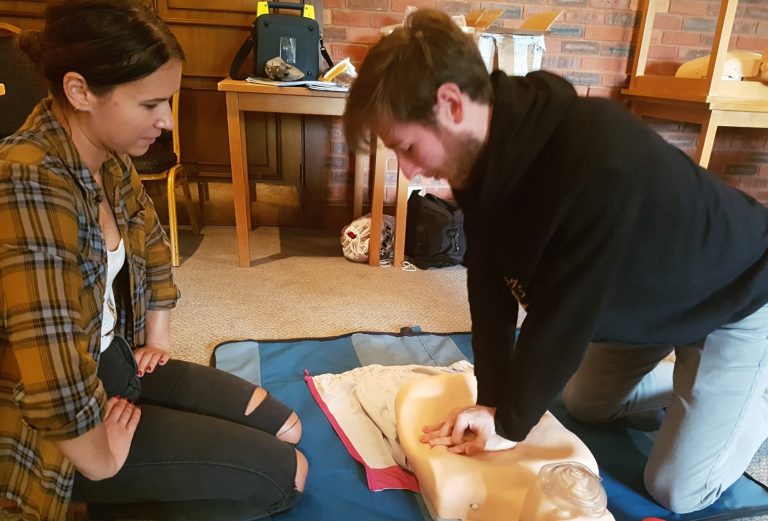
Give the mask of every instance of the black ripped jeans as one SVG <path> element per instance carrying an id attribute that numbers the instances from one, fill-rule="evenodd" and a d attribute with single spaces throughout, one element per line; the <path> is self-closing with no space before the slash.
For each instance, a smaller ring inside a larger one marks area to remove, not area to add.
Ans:
<path id="1" fill-rule="evenodd" d="M 141 377 L 140 405 L 143 412 L 125 465 L 113 478 L 93 482 L 76 472 L 72 499 L 88 503 L 89 519 L 142 519 L 165 520 L 249 521 L 291 508 L 301 494 L 295 489 L 296 453 L 292 445 L 277 439 L 274 435 L 289 417 L 292 410 L 270 395 L 247 417 L 245 411 L 255 388 L 253 384 L 217 369 L 177 360 L 172 360 Z M 100 367 L 99 376 L 115 377 Z"/>

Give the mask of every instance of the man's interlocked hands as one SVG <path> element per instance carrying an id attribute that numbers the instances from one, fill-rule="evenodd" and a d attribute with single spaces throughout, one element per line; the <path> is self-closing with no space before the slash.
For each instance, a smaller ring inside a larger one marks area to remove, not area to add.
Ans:
<path id="1" fill-rule="evenodd" d="M 485 451 L 498 451 L 507 450 L 515 447 L 517 443 L 506 439 L 496 433 L 494 420 L 495 408 L 476 405 L 464 409 L 436 424 L 425 426 L 419 439 L 423 443 L 427 443 L 431 446 L 446 446 L 448 451 L 459 454 L 471 455 Z"/>

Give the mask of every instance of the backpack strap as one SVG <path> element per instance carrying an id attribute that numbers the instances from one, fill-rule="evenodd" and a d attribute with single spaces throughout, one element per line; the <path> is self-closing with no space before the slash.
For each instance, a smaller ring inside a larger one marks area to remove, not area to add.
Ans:
<path id="1" fill-rule="evenodd" d="M 257 20 L 252 23 L 252 30 L 236 54 L 230 66 L 229 75 L 232 79 L 241 80 L 245 80 L 248 74 L 241 74 L 240 70 L 243 64 L 256 43 L 256 28 Z M 334 65 L 332 60 L 324 44 L 322 36 L 319 37 L 320 51 L 329 69 Z"/>
<path id="2" fill-rule="evenodd" d="M 242 66 L 255 44 L 256 21 L 254 21 L 251 32 L 246 39 L 236 54 L 231 64 L 229 74 L 232 79 L 241 80 L 245 80 L 248 74 L 241 74 L 240 70 Z"/>
<path id="3" fill-rule="evenodd" d="M 324 44 L 324 41 L 322 35 L 321 35 L 319 40 L 320 44 L 320 51 L 322 55 L 328 66 L 328 69 L 333 68 L 334 64 Z"/>

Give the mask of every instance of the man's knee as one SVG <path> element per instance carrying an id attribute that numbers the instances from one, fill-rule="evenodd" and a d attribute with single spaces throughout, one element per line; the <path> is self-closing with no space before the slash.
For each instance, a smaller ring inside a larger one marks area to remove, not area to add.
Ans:
<path id="1" fill-rule="evenodd" d="M 689 482 L 669 472 L 662 473 L 654 472 L 646 466 L 644 474 L 644 484 L 649 494 L 661 505 L 674 513 L 681 514 L 699 511 L 713 504 L 722 494 L 723 487 L 719 485 L 715 486 L 699 485 Z"/>
<path id="2" fill-rule="evenodd" d="M 578 420 L 587 423 L 602 423 L 610 421 L 616 418 L 616 410 L 607 410 L 606 406 L 584 396 L 584 393 L 579 392 L 574 385 L 568 384 L 564 389 L 562 394 L 563 402 L 567 411 Z"/>

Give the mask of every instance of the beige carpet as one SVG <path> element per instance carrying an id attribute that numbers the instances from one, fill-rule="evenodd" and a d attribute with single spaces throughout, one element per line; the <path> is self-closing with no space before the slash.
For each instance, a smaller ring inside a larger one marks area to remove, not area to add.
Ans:
<path id="1" fill-rule="evenodd" d="M 345 260 L 335 233 L 324 230 L 258 228 L 251 233 L 252 267 L 237 268 L 234 227 L 205 227 L 200 238 L 183 233 L 181 249 L 182 265 L 174 272 L 182 297 L 172 315 L 173 353 L 176 357 L 207 364 L 212 349 L 217 343 L 231 339 L 283 339 L 332 336 L 357 331 L 398 332 L 402 327 L 417 325 L 430 332 L 468 332 L 470 324 L 466 292 L 465 269 L 461 267 L 412 271 L 391 267 L 375 268 Z"/>

